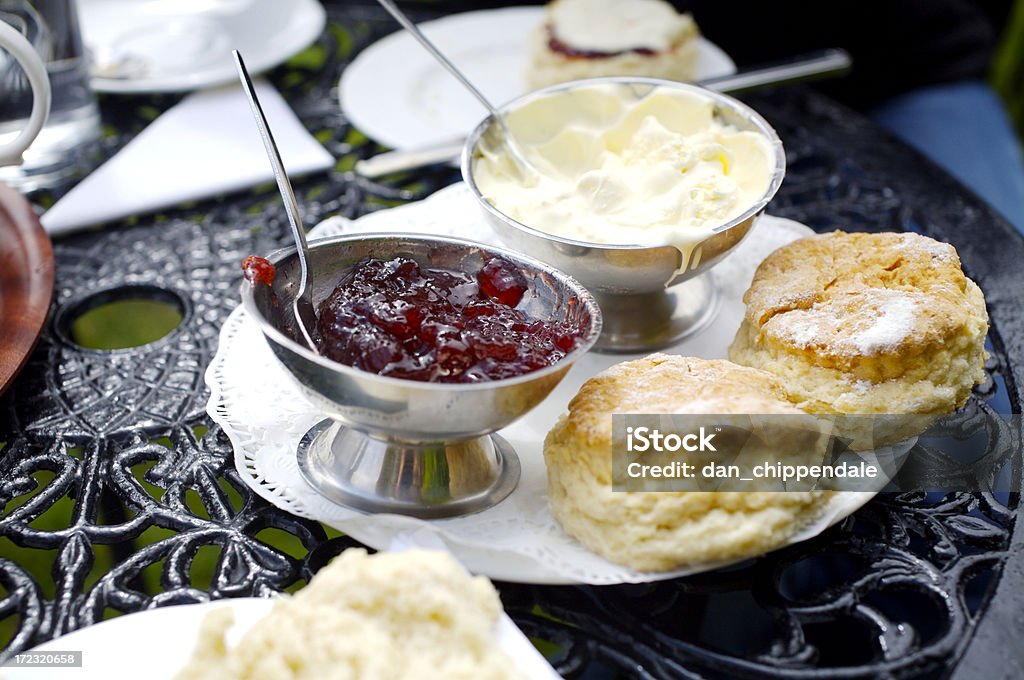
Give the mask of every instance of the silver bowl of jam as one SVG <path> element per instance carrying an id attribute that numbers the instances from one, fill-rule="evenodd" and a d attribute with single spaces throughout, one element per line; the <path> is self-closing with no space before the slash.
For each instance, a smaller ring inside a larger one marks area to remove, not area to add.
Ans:
<path id="1" fill-rule="evenodd" d="M 482 186 L 481 159 L 502 156 L 502 137 L 490 117 L 482 121 L 468 138 L 462 154 L 462 175 L 482 210 L 485 218 L 509 247 L 532 255 L 574 276 L 595 295 L 604 314 L 604 328 L 595 350 L 611 352 L 640 352 L 668 346 L 710 322 L 717 308 L 715 286 L 707 272 L 733 250 L 752 229 L 781 184 L 785 173 L 785 156 L 780 139 L 772 127 L 753 109 L 731 97 L 694 85 L 654 79 L 631 77 L 607 77 L 564 83 L 532 92 L 501 106 L 520 148 L 545 144 L 554 149 L 582 149 L 585 155 L 590 146 L 551 141 L 562 131 L 560 115 L 569 119 L 576 102 L 587 102 L 591 94 L 613 88 L 630 105 L 642 106 L 651 96 L 666 92 L 698 98 L 708 104 L 711 120 L 733 131 L 755 133 L 764 143 L 763 190 L 759 190 L 731 216 L 711 225 L 682 247 L 678 245 L 640 245 L 626 241 L 616 242 L 567 236 L 509 216 L 510 209 L 538 194 L 538 187 L 524 183 L 520 194 L 505 196 L 506 212 L 494 204 L 500 202 Z M 586 113 L 583 131 L 600 127 L 609 115 L 597 106 Z M 596 193 L 605 190 L 590 177 L 582 178 L 577 186 Z M 623 184 L 652 184 L 650 177 L 630 177 Z M 541 112 L 534 124 L 526 122 L 524 112 Z M 572 222 L 577 217 L 566 207 L 562 223 Z M 648 153 L 655 154 L 666 145 L 653 142 Z M 543 175 L 547 158 L 537 165 Z"/>
<path id="2" fill-rule="evenodd" d="M 507 496 L 519 482 L 520 466 L 514 449 L 494 432 L 514 421 L 542 401 L 601 334 L 601 313 L 591 294 L 576 281 L 544 263 L 510 251 L 452 238 L 394 234 L 363 234 L 311 242 L 309 263 L 318 318 L 315 353 L 300 340 L 290 306 L 299 281 L 299 263 L 293 247 L 270 254 L 262 272 L 240 286 L 244 308 L 257 322 L 272 350 L 307 398 L 329 417 L 308 431 L 297 452 L 301 474 L 321 494 L 341 504 L 368 512 L 390 512 L 425 518 L 451 517 L 484 510 Z"/>

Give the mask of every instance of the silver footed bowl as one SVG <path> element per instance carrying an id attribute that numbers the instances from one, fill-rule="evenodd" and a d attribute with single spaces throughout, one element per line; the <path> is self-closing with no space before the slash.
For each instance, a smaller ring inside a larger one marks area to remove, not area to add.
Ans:
<path id="1" fill-rule="evenodd" d="M 595 295 L 604 314 L 603 332 L 594 349 L 603 352 L 640 352 L 665 347 L 700 329 L 713 318 L 716 307 L 716 293 L 712 279 L 704 275 L 733 250 L 751 230 L 781 185 L 785 174 L 785 153 L 777 133 L 757 111 L 732 97 L 695 85 L 657 79 L 633 77 L 606 77 L 563 83 L 526 94 L 500 107 L 506 115 L 539 98 L 613 84 L 629 86 L 623 90 L 639 100 L 662 88 L 693 92 L 712 100 L 715 118 L 742 131 L 757 131 L 766 137 L 773 152 L 771 177 L 766 191 L 740 215 L 716 227 L 713 233 L 693 249 L 686 263 L 683 251 L 673 246 L 616 245 L 579 241 L 554 235 L 520 222 L 502 212 L 485 197 L 474 179 L 474 167 L 483 150 L 501 149 L 501 132 L 490 117 L 483 120 L 467 138 L 461 161 L 462 175 L 488 222 L 507 246 L 526 252 L 572 275 Z"/>
<path id="2" fill-rule="evenodd" d="M 576 348 L 553 366 L 512 378 L 468 384 L 422 382 L 382 376 L 332 361 L 311 351 L 299 338 L 291 306 L 301 275 L 294 247 L 278 251 L 268 257 L 278 270 L 272 286 L 242 282 L 241 295 L 245 311 L 256 320 L 273 352 L 309 401 L 329 416 L 306 434 L 297 452 L 300 471 L 313 488 L 338 503 L 366 512 L 390 512 L 425 518 L 449 517 L 480 511 L 500 501 L 515 488 L 521 468 L 512 446 L 494 432 L 525 414 L 544 399 L 573 365 L 597 340 L 602 324 L 600 311 L 592 295 L 574 279 L 539 261 L 507 250 L 453 238 L 396 234 L 360 234 L 310 242 L 309 255 L 313 303 L 318 307 L 350 268 L 366 258 L 410 257 L 424 267 L 477 272 L 490 257 L 499 256 L 517 266 L 530 284 L 518 308 L 541 320 L 570 322 L 580 330 Z"/>

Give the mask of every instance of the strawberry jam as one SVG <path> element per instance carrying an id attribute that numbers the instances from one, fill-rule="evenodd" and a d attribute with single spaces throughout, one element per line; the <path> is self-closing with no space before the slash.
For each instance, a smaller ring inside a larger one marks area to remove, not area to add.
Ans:
<path id="1" fill-rule="evenodd" d="M 633 53 L 648 57 L 658 54 L 654 49 L 647 47 L 634 47 L 610 52 L 606 51 L 579 49 L 571 46 L 557 37 L 551 26 L 547 26 L 548 46 L 550 50 L 570 59 L 599 59 L 608 58 L 628 53 Z"/>
<path id="2" fill-rule="evenodd" d="M 320 306 L 318 316 L 318 345 L 322 354 L 335 361 L 384 376 L 423 381 L 470 383 L 518 376 L 556 363 L 575 347 L 580 330 L 565 323 L 538 320 L 515 308 L 529 289 L 526 279 L 516 266 L 502 258 L 491 258 L 476 275 L 450 270 L 423 268 L 410 259 L 397 258 L 386 261 L 367 258 L 350 271 Z"/>
<path id="3" fill-rule="evenodd" d="M 268 286 L 272 285 L 276 275 L 276 268 L 270 261 L 262 257 L 256 256 L 248 256 L 242 262 L 241 266 L 245 279 L 254 285 L 258 282 L 262 283 Z"/>

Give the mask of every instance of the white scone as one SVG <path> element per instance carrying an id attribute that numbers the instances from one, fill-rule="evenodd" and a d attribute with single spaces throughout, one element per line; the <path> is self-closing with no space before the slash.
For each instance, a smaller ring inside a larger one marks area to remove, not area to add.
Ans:
<path id="1" fill-rule="evenodd" d="M 370 557 L 363 549 L 349 549 L 326 566 L 298 594 L 281 598 L 267 617 L 255 623 L 236 646 L 229 648 L 224 635 L 233 622 L 230 609 L 216 610 L 204 622 L 197 647 L 187 666 L 176 677 L 180 680 L 473 680 L 479 678 L 522 679 L 511 660 L 495 645 L 494 630 L 502 611 L 498 594 L 485 577 L 471 577 L 447 553 L 418 550 L 401 553 L 379 553 Z"/>
<path id="2" fill-rule="evenodd" d="M 828 494 L 821 492 L 791 492 L 612 491 L 612 413 L 679 414 L 785 414 L 807 417 L 788 402 L 780 382 L 769 374 L 728 362 L 655 354 L 645 358 L 618 364 L 587 381 L 569 404 L 569 411 L 548 434 L 543 444 L 552 514 L 565 530 L 590 549 L 609 560 L 642 571 L 663 571 L 687 565 L 751 556 L 782 546 L 796 531 L 815 518 Z"/>
<path id="3" fill-rule="evenodd" d="M 840 231 L 799 240 L 772 253 L 759 267 L 745 296 L 746 315 L 728 354 L 734 362 L 764 370 L 780 377 L 792 402 L 811 413 L 848 414 L 917 414 L 936 417 L 964 405 L 974 386 L 985 380 L 984 363 L 988 318 L 982 291 L 963 272 L 954 247 L 913 233 L 844 233 Z"/>
<path id="4" fill-rule="evenodd" d="M 672 6 L 662 0 L 555 0 L 548 4 L 544 22 L 534 30 L 530 43 L 531 63 L 526 74 L 528 84 L 534 89 L 566 81 L 603 76 L 641 76 L 683 81 L 693 81 L 696 66 L 698 29 L 690 14 L 678 14 Z"/>

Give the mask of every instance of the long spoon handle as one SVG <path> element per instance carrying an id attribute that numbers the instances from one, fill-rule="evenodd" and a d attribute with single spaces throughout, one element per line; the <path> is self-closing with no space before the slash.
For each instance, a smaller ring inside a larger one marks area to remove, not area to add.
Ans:
<path id="1" fill-rule="evenodd" d="M 448 71 L 482 103 L 501 130 L 505 147 L 528 185 L 536 181 L 537 173 L 533 166 L 528 160 L 509 129 L 504 116 L 494 106 L 465 76 L 421 31 L 391 0 L 378 0 L 379 4 L 437 60 Z"/>
<path id="2" fill-rule="evenodd" d="M 308 248 L 296 198 L 277 146 L 241 55 L 236 49 L 232 51 L 243 88 L 246 94 L 275 176 L 276 181 L 285 203 L 286 210 L 295 240 L 300 244 L 299 255 L 304 284 L 306 280 L 306 252 Z"/>
<path id="3" fill-rule="evenodd" d="M 309 280 L 308 247 L 295 194 L 285 168 L 277 145 L 270 130 L 266 117 L 259 102 L 256 92 L 241 55 L 237 50 L 232 50 L 241 83 L 246 94 L 273 170 L 276 181 L 283 200 L 297 249 L 300 266 L 300 279 L 292 306 L 296 321 L 303 338 L 313 352 L 319 352 L 312 336 L 316 323 L 315 313 L 307 286 Z"/>
<path id="4" fill-rule="evenodd" d="M 427 50 L 457 79 L 474 95 L 493 117 L 503 125 L 502 118 L 494 106 L 463 74 L 421 31 L 391 0 L 378 0 L 379 4 L 384 7 L 399 24 L 406 30 Z"/>

